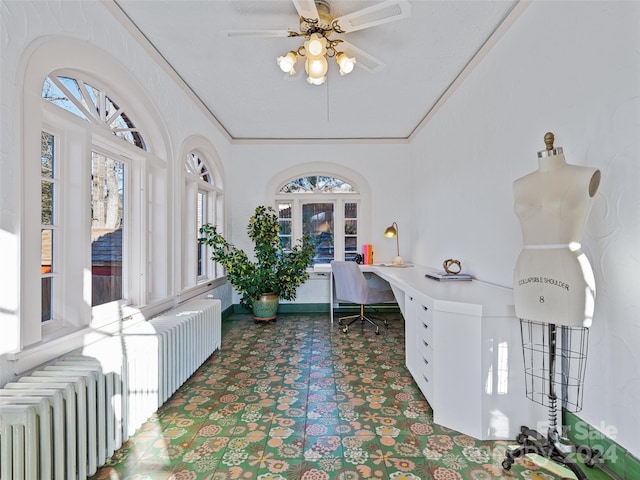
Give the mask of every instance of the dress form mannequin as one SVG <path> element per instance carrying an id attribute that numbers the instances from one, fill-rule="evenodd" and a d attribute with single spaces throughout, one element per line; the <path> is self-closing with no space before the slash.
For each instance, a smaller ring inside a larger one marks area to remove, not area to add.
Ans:
<path id="1" fill-rule="evenodd" d="M 538 152 L 539 169 L 515 181 L 513 185 L 516 214 L 520 222 L 524 243 L 524 247 L 517 260 L 514 277 L 514 298 L 517 317 L 532 321 L 577 327 L 590 327 L 594 310 L 595 284 L 593 273 L 588 260 L 581 250 L 581 240 L 586 222 L 592 206 L 592 201 L 600 182 L 600 171 L 594 168 L 570 165 L 566 161 L 561 147 L 553 148 L 554 135 L 548 132 L 545 136 L 546 150 Z"/>

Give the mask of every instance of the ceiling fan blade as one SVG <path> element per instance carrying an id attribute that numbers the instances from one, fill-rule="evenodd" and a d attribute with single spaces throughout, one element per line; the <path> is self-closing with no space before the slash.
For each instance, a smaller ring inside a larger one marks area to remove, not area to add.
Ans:
<path id="1" fill-rule="evenodd" d="M 411 12 L 411 6 L 407 0 L 388 0 L 378 4 L 334 19 L 345 32 L 351 32 L 399 20 L 410 16 Z"/>
<path id="2" fill-rule="evenodd" d="M 226 33 L 228 37 L 242 36 L 255 37 L 289 37 L 289 30 L 233 30 L 231 31 L 227 31 Z"/>
<path id="3" fill-rule="evenodd" d="M 292 0 L 293 3 L 300 17 L 311 19 L 318 19 L 319 17 L 318 11 L 314 0 Z"/>
<path id="4" fill-rule="evenodd" d="M 377 72 L 385 68 L 386 65 L 380 60 L 347 41 L 342 41 L 337 48 L 337 50 L 342 51 L 350 57 L 352 56 L 356 58 L 356 66 L 364 69 L 372 73 Z"/>

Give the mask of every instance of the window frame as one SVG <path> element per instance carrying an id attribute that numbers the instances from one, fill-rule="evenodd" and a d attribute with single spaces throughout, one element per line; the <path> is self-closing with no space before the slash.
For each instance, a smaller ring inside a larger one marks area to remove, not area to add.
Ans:
<path id="1" fill-rule="evenodd" d="M 54 160 L 52 176 L 50 180 L 54 188 L 52 197 L 52 224 L 48 227 L 52 231 L 51 262 L 52 268 L 50 274 L 40 274 L 41 279 L 47 277 L 52 278 L 51 301 L 51 317 L 44 322 L 41 317 L 41 327 L 43 335 L 50 334 L 61 327 L 62 323 L 56 313 L 56 309 L 59 309 L 60 285 L 63 276 L 61 270 L 62 258 L 60 242 L 61 230 L 59 223 L 64 203 L 64 184 L 63 180 L 64 166 L 61 147 L 64 143 L 64 133 L 59 129 L 43 124 L 40 130 L 54 137 Z M 41 232 L 46 226 L 40 222 Z M 45 178 L 40 174 L 40 182 Z M 42 298 L 40 297 L 39 305 L 42 305 Z M 42 207 L 40 206 L 40 217 L 42 214 Z"/>
<path id="2" fill-rule="evenodd" d="M 153 154 L 113 134 L 111 130 L 77 115 L 40 96 L 41 119 L 39 132 L 44 131 L 55 135 L 58 201 L 54 208 L 58 233 L 52 261 L 58 266 L 52 301 L 52 320 L 42 323 L 33 333 L 23 335 L 23 346 L 45 339 L 57 337 L 83 327 L 100 327 L 122 319 L 147 304 L 151 287 L 147 283 L 147 246 L 143 240 L 134 243 L 133 238 L 143 238 L 151 214 L 149 202 L 143 195 L 148 181 L 148 164 L 157 160 Z M 91 159 L 93 151 L 123 163 L 126 172 L 124 186 L 124 214 L 129 232 L 123 232 L 122 299 L 91 307 L 91 270 L 90 211 Z M 36 306 L 30 308 L 41 310 L 41 291 Z M 27 196 L 31 181 L 25 178 Z M 36 210 L 39 219 L 42 210 L 40 206 Z M 35 216 L 36 212 L 25 212 L 27 216 Z M 25 271 L 25 281 L 32 277 Z M 48 75 L 59 74 L 59 69 Z M 84 231 L 88 236 L 83 241 Z M 36 180 L 41 180 L 41 173 Z M 89 272 L 88 277 L 83 272 Z"/>
<path id="3" fill-rule="evenodd" d="M 338 260 L 345 258 L 345 247 L 344 238 L 345 234 L 344 209 L 346 203 L 356 203 L 358 210 L 358 232 L 357 249 L 360 250 L 366 239 L 370 237 L 371 226 L 370 211 L 370 197 L 368 185 L 365 179 L 356 172 L 333 164 L 319 162 L 311 164 L 302 165 L 274 177 L 270 183 L 270 190 L 273 196 L 273 203 L 277 212 L 281 203 L 290 203 L 292 207 L 292 244 L 302 238 L 302 205 L 306 203 L 334 203 L 334 258 Z M 354 188 L 354 192 L 318 192 L 280 193 L 281 189 L 291 181 L 308 176 L 323 176 L 336 178 L 350 184 Z"/>
<path id="4" fill-rule="evenodd" d="M 207 246 L 201 246 L 193 248 L 199 237 L 197 226 L 197 207 L 198 195 L 204 194 L 204 201 L 202 218 L 204 223 L 210 223 L 218 227 L 219 231 L 224 232 L 224 192 L 221 167 L 214 149 L 206 140 L 199 137 L 191 137 L 185 143 L 179 167 L 182 173 L 181 207 L 182 215 L 180 240 L 182 244 L 180 286 L 181 294 L 185 294 L 191 291 L 203 288 L 211 288 L 213 281 L 224 278 L 224 272 L 221 266 L 211 260 L 211 248 Z M 202 274 L 198 275 L 198 255 L 202 251 Z M 191 158 L 192 154 L 197 157 L 199 168 L 195 169 Z"/>

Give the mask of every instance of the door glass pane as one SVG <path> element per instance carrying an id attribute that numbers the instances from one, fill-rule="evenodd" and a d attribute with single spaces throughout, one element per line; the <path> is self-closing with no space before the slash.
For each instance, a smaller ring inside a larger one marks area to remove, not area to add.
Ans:
<path id="1" fill-rule="evenodd" d="M 313 264 L 330 263 L 334 258 L 334 203 L 310 203 L 303 205 L 302 212 L 303 234 L 309 234 L 316 247 L 316 254 L 313 260 Z"/>
<path id="2" fill-rule="evenodd" d="M 123 256 L 124 200 L 124 164 L 99 153 L 92 152 L 92 202 L 91 206 L 92 216 L 91 238 L 92 246 L 92 306 L 99 305 L 123 298 L 122 278 Z"/>

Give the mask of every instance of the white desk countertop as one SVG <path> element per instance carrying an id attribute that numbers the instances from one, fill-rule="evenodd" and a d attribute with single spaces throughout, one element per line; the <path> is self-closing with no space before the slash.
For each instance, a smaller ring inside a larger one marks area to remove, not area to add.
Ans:
<path id="1" fill-rule="evenodd" d="M 394 290 L 398 303 L 403 306 L 405 298 L 398 298 L 400 293 L 412 296 L 426 295 L 434 301 L 434 309 L 440 311 L 447 311 L 460 313 L 479 314 L 485 317 L 515 317 L 512 289 L 491 284 L 480 280 L 464 281 L 440 281 L 425 277 L 428 272 L 439 272 L 437 268 L 415 265 L 408 267 L 401 267 L 387 266 L 383 264 L 372 264 L 370 265 L 361 265 L 362 271 L 374 273 L 388 282 Z M 320 264 L 314 266 L 314 272 L 331 273 L 331 264 Z"/>

